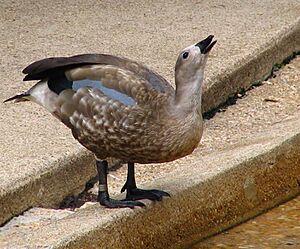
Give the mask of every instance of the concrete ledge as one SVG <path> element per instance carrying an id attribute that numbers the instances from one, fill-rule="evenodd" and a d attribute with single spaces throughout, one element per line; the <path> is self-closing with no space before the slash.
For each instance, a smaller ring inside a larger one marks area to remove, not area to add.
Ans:
<path id="1" fill-rule="evenodd" d="M 215 117 L 205 122 L 205 133 L 202 144 L 189 156 L 167 164 L 137 166 L 137 179 L 140 184 L 141 174 L 150 175 L 153 171 L 156 179 L 144 187 L 151 188 L 159 188 L 170 192 L 172 196 L 160 203 L 147 202 L 146 208 L 131 210 L 112 210 L 101 207 L 97 202 L 89 202 L 74 211 L 34 208 L 15 218 L 0 229 L 0 248 L 148 248 L 182 248 L 223 229 L 236 224 L 257 214 L 299 193 L 300 167 L 300 132 L 300 114 L 298 106 L 300 95 L 299 75 L 300 57 L 298 57 L 277 73 L 277 77 L 264 82 L 261 86 L 250 91 L 234 105 L 227 108 L 226 112 L 217 113 Z M 120 189 L 116 182 L 123 184 L 122 168 L 114 174 L 119 179 L 110 185 L 110 193 Z"/>
<path id="2" fill-rule="evenodd" d="M 203 95 L 203 112 L 206 112 L 217 107 L 228 99 L 229 96 L 232 96 L 242 90 L 246 90 L 250 87 L 252 83 L 258 80 L 264 80 L 270 73 L 272 68 L 275 63 L 281 63 L 283 59 L 289 56 L 294 52 L 300 51 L 300 17 L 295 22 L 281 30 L 271 39 L 258 47 L 256 47 L 254 52 L 237 61 L 229 68 L 225 67 L 220 73 L 215 76 L 208 79 Z"/>
<path id="3" fill-rule="evenodd" d="M 38 206 L 43 207 L 57 207 L 66 196 L 66 193 L 71 194 L 78 194 L 83 190 L 88 179 L 97 174 L 96 171 L 92 155 L 86 151 L 81 150 L 81 154 L 74 154 L 68 157 L 62 157 L 50 165 L 51 169 L 41 174 L 34 175 L 30 179 L 22 181 L 21 184 L 11 186 L 5 191 L 0 191 L 0 199 L 1 207 L 0 224 L 28 209 L 30 207 Z M 85 170 L 81 170 L 84 166 Z M 60 191 L 60 189 L 64 189 L 64 191 Z"/>
<path id="4" fill-rule="evenodd" d="M 300 136 L 298 132 L 300 130 L 299 117 L 296 117 L 292 120 L 278 124 L 270 131 L 264 133 L 252 140 L 248 140 L 247 144 L 218 153 L 207 156 L 192 162 L 187 170 L 178 170 L 155 182 L 155 187 L 160 187 L 170 192 L 172 197 L 157 204 L 148 202 L 146 209 L 124 210 L 110 210 L 100 207 L 97 203 L 85 208 L 47 225 L 31 226 L 19 233 L 12 231 L 3 231 L 0 236 L 0 248 L 28 248 L 122 248 L 182 248 L 191 243 L 233 225 L 241 222 L 271 207 L 300 193 L 299 183 L 300 179 Z M 153 184 L 146 187 L 154 187 Z M 4 240 L 5 236 L 10 240 Z"/>
<path id="5" fill-rule="evenodd" d="M 155 185 L 161 185 L 165 189 L 170 189 L 173 196 L 161 205 L 153 205 L 145 210 L 138 212 L 123 214 L 108 225 L 94 226 L 89 230 L 82 230 L 77 234 L 55 243 L 55 248 L 176 248 L 183 248 L 187 241 L 195 241 L 220 231 L 235 224 L 239 223 L 271 207 L 300 193 L 299 181 L 300 177 L 300 134 L 294 134 L 275 142 L 259 143 L 239 149 L 218 154 L 219 160 L 211 157 L 204 158 L 200 165 L 207 164 L 213 169 L 217 168 L 216 164 L 226 165 L 226 169 L 221 172 L 210 172 L 201 180 L 195 179 L 195 175 L 199 176 L 201 172 L 197 163 L 193 164 L 186 175 L 175 174 Z M 77 216 L 84 217 L 90 214 L 92 218 L 99 207 L 95 207 Z"/>

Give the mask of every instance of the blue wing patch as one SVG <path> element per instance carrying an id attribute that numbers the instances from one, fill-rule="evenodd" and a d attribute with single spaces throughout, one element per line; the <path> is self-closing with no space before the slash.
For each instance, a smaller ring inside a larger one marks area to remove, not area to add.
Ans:
<path id="1" fill-rule="evenodd" d="M 125 94 L 113 89 L 108 88 L 104 86 L 103 85 L 101 81 L 87 79 L 83 79 L 85 80 L 73 81 L 72 88 L 72 89 L 76 91 L 77 90 L 80 88 L 85 87 L 90 87 L 98 89 L 104 93 L 105 95 L 126 105 L 131 106 L 135 105 L 136 103 L 136 101 L 131 97 Z"/>

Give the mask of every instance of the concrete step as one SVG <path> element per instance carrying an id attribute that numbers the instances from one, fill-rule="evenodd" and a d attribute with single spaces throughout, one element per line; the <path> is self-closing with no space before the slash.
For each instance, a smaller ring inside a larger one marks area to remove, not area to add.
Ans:
<path id="1" fill-rule="evenodd" d="M 4 0 L 0 16 L 3 29 L 0 30 L 1 37 L 7 45 L 0 48 L 3 68 L 0 72 L 1 78 L 6 80 L 0 93 L 0 98 L 4 99 L 30 86 L 27 82 L 25 87 L 20 82 L 22 77 L 18 72 L 31 61 L 48 56 L 92 52 L 106 52 L 125 56 L 142 61 L 171 80 L 173 76 L 173 66 L 178 52 L 184 47 L 212 33 L 217 37 L 218 44 L 212 53 L 206 75 L 207 79 L 203 99 L 204 111 L 214 108 L 225 101 L 228 97 L 268 74 L 273 64 L 300 49 L 300 32 L 299 5 L 298 1 L 280 1 L 252 3 L 236 1 L 186 3 L 182 12 L 182 3 L 166 3 L 158 0 L 156 4 L 116 5 L 105 3 L 78 2 L 74 5 L 60 6 L 55 2 L 40 1 L 29 8 L 25 1 L 15 4 Z M 92 156 L 81 148 L 72 138 L 69 131 L 35 104 L 0 104 L 0 131 L 5 140 L 0 146 L 2 157 L 0 163 L 0 224 L 33 206 L 50 207 L 58 206 L 66 196 L 78 193 L 84 188 L 86 181 L 95 175 Z M 140 174 L 145 174 L 147 183 L 153 177 L 163 177 L 167 181 L 157 180 L 148 186 L 161 186 L 170 191 L 174 196 L 161 204 L 150 205 L 146 210 L 133 211 L 123 210 L 104 210 L 96 205 L 79 211 L 62 219 L 41 227 L 37 225 L 36 232 L 31 236 L 32 242 L 46 246 L 80 241 L 85 232 L 96 235 L 98 230 L 93 230 L 94 225 L 100 229 L 105 224 L 113 229 L 113 224 L 107 221 L 121 222 L 128 219 L 139 220 L 136 215 L 151 222 L 152 217 L 162 218 L 158 216 L 148 216 L 155 211 L 169 217 L 164 212 L 173 213 L 173 209 L 191 211 L 194 206 L 179 206 L 183 203 L 178 199 L 191 200 L 183 194 L 193 187 L 205 195 L 205 184 L 210 183 L 215 189 L 218 182 L 215 177 L 221 175 L 221 180 L 232 179 L 227 174 L 243 168 L 243 159 L 253 159 L 252 150 L 258 158 L 278 148 L 287 149 L 288 142 L 284 142 L 289 138 L 293 147 L 297 141 L 297 122 L 287 121 L 287 124 L 276 126 L 274 132 L 283 130 L 279 137 L 260 131 L 261 138 L 248 141 L 244 136 L 242 144 L 232 142 L 227 149 L 224 143 L 229 137 L 217 137 L 218 143 L 205 154 L 202 146 L 191 156 L 169 164 L 143 166 Z M 276 194 L 272 204 L 266 196 L 264 207 L 269 206 L 295 193 L 294 184 L 285 188 L 286 192 Z M 206 132 L 202 145 L 210 144 L 217 132 Z M 81 229 L 75 229 L 75 225 L 81 215 L 89 217 Z M 188 234 L 188 230 L 177 235 L 170 242 Z M 114 194 L 121 183 L 116 183 L 111 190 Z M 227 134 L 230 129 L 225 125 L 222 135 Z M 286 131 L 283 125 L 292 126 L 292 131 Z M 225 169 L 219 163 L 228 160 Z M 190 169 L 188 173 L 184 170 L 184 175 L 179 175 L 182 169 Z M 3 242 L 7 243 L 6 235 L 1 234 Z M 150 236 L 144 230 L 139 236 Z M 241 214 L 237 214 L 236 221 L 243 218 Z M 268 143 L 260 143 L 261 139 L 267 139 Z M 208 199 L 202 197 L 203 205 Z M 197 179 L 187 177 L 199 175 Z M 104 11 L 95 13 L 96 8 Z M 287 178 L 296 173 L 291 171 Z M 185 183 L 177 186 L 176 181 Z M 296 159 L 290 159 L 293 166 Z M 163 169 L 169 169 L 167 176 Z M 76 231 L 79 237 L 71 235 Z M 124 241 L 125 237 L 120 236 L 120 241 Z M 93 218 L 96 223 L 89 223 Z M 67 222 L 74 222 L 74 227 Z M 199 215 L 194 213 L 197 221 Z M 122 13 L 120 19 L 115 18 Z M 22 33 L 22 39 L 17 35 Z"/>
<path id="2" fill-rule="evenodd" d="M 185 248 L 199 240 L 243 221 L 300 193 L 300 166 L 300 128 L 299 117 L 300 86 L 299 82 L 300 56 L 277 73 L 277 78 L 262 82 L 262 86 L 252 89 L 234 105 L 230 106 L 223 112 L 218 112 L 214 118 L 205 122 L 206 131 L 202 145 L 192 155 L 171 163 L 166 168 L 164 164 L 137 167 L 137 182 L 147 182 L 143 186 L 147 188 L 161 188 L 171 193 L 171 198 L 167 198 L 158 204 L 145 201 L 147 208 L 110 210 L 102 207 L 96 202 L 87 202 L 82 206 L 74 210 L 68 209 L 50 209 L 34 208 L 13 219 L 0 229 L 0 248 L 7 248 Z M 124 181 L 126 171 L 122 168 L 112 173 L 109 184 L 111 193 L 118 193 Z M 144 179 L 146 174 L 153 178 L 153 182 Z"/>

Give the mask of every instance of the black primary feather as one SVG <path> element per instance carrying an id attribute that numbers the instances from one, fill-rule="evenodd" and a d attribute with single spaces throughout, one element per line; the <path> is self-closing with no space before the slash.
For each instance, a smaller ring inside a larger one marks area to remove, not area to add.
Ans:
<path id="1" fill-rule="evenodd" d="M 29 100 L 23 97 L 27 97 L 31 95 L 28 93 L 21 93 L 23 94 L 19 94 L 7 99 L 3 101 L 3 103 L 14 100 L 16 100 L 16 102 L 25 101 Z"/>
<path id="2" fill-rule="evenodd" d="M 149 82 L 149 85 L 157 91 L 162 92 L 169 92 L 174 93 L 173 87 L 164 78 L 141 64 L 135 62 L 131 60 L 111 55 L 103 54 L 82 54 L 69 57 L 53 57 L 44 59 L 34 62 L 25 68 L 23 71 L 24 74 L 28 74 L 22 79 L 25 81 L 36 80 L 51 79 L 61 79 L 61 75 L 65 73 L 65 71 L 78 67 L 91 64 L 96 64 L 113 65 L 123 69 L 128 70 L 136 74 L 145 79 Z"/>
<path id="3" fill-rule="evenodd" d="M 40 80 L 46 78 L 50 76 L 54 78 L 63 71 L 65 71 L 77 67 L 90 64 L 118 64 L 116 57 L 108 55 L 102 54 L 80 54 L 82 55 L 77 55 L 69 57 L 53 57 L 44 59 L 34 62 L 25 68 L 22 72 L 26 75 L 23 80 L 25 81 L 36 80 Z"/>

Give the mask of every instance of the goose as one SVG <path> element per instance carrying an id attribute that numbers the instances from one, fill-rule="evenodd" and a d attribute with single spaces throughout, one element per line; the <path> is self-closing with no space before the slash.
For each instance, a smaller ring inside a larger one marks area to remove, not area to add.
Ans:
<path id="1" fill-rule="evenodd" d="M 135 163 L 145 164 L 170 162 L 190 154 L 199 144 L 203 131 L 203 122 L 201 110 L 201 99 L 204 71 L 209 53 L 216 42 L 210 34 L 207 38 L 186 48 L 179 54 L 175 67 L 175 90 L 166 79 L 142 64 L 132 60 L 106 54 L 84 54 L 67 57 L 55 57 L 43 59 L 32 63 L 23 70 L 25 81 L 38 80 L 36 84 L 27 91 L 7 99 L 3 102 L 13 101 L 18 102 L 30 100 L 44 107 L 70 129 L 75 139 L 95 155 L 96 166 L 99 177 L 99 183 L 98 202 L 107 208 L 142 207 L 146 205 L 140 199 L 148 199 L 154 201 L 159 201 L 170 194 L 164 191 L 153 189 L 141 189 L 137 187 L 135 179 Z M 119 200 L 110 198 L 107 185 L 108 163 L 106 159 L 110 157 L 117 158 L 126 163 L 128 168 L 126 181 L 120 192 L 126 191 L 126 199 Z"/>

